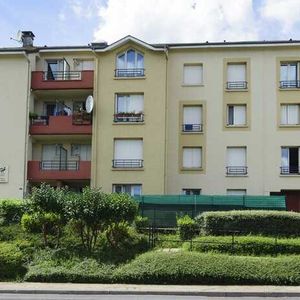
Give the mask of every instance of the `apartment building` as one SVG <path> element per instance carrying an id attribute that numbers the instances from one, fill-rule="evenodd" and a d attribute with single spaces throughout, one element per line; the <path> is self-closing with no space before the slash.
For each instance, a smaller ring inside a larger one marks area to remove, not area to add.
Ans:
<path id="1" fill-rule="evenodd" d="M 132 195 L 147 194 L 176 194 L 287 195 L 288 209 L 300 211 L 300 54 L 300 41 L 288 41 L 179 44 L 149 44 L 130 36 L 109 45 L 105 43 L 93 43 L 87 46 L 61 47 L 34 47 L 33 42 L 34 36 L 32 32 L 22 32 L 23 47 L 0 49 L 0 83 L 3 91 L 0 97 L 3 110 L 1 119 L 0 178 L 0 197 L 24 197 L 31 187 L 45 181 L 56 186 L 67 185 L 78 191 L 86 185 L 100 187 L 107 192 L 127 192 Z M 88 96 L 93 96 L 93 110 L 89 113 L 85 107 Z"/>

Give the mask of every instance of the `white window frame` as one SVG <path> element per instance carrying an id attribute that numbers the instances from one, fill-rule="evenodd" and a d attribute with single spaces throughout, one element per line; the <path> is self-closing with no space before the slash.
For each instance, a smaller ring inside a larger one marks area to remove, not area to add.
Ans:
<path id="1" fill-rule="evenodd" d="M 125 192 L 126 187 L 130 187 L 130 195 L 133 196 L 138 196 L 142 195 L 142 184 L 138 184 L 134 183 L 135 184 L 113 184 L 112 188 L 112 192 L 115 193 L 116 193 L 116 189 L 118 186 L 121 187 L 121 193 L 125 193 L 126 191 Z M 140 194 L 138 195 L 134 195 L 134 189 L 135 187 L 139 187 L 140 189 Z"/>
<path id="2" fill-rule="evenodd" d="M 247 126 L 247 105 L 245 104 L 228 104 L 227 107 L 227 126 L 232 127 L 242 127 Z M 236 114 L 235 109 L 235 108 L 239 107 L 244 107 L 244 123 L 236 123 L 236 121 L 235 115 Z M 233 124 L 230 124 L 230 107 L 233 107 Z"/>
<path id="3" fill-rule="evenodd" d="M 245 146 L 228 146 L 226 149 L 226 175 L 229 176 L 243 176 L 247 175 L 248 171 L 247 170 L 247 147 Z M 232 157 L 230 155 L 232 155 L 232 153 L 230 154 L 230 150 L 242 150 L 244 154 L 244 157 L 242 157 L 242 162 L 237 163 L 233 163 L 229 160 L 232 160 Z"/>
<path id="4" fill-rule="evenodd" d="M 299 125 L 300 125 L 300 104 L 289 104 L 285 103 L 280 105 L 280 125 L 294 126 Z M 290 122 L 291 117 L 289 109 L 290 108 L 293 106 L 297 107 L 297 122 L 295 123 Z M 286 123 L 285 121 L 286 119 Z"/>
<path id="5" fill-rule="evenodd" d="M 142 68 L 144 68 L 144 55 L 143 53 L 132 48 L 130 48 L 123 52 L 118 54 L 116 57 L 116 63 L 117 69 L 138 69 L 138 55 L 141 55 L 143 58 L 143 64 Z M 134 68 L 128 68 L 128 62 L 127 55 L 129 51 L 134 51 L 135 53 L 135 57 Z M 118 60 L 121 55 L 125 55 L 125 57 L 124 61 L 125 65 L 124 68 L 120 68 L 118 64 Z"/>

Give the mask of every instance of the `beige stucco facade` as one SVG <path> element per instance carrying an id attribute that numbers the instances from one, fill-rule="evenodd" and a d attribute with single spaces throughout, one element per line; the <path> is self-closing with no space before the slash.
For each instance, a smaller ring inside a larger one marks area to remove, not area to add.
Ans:
<path id="1" fill-rule="evenodd" d="M 0 183 L 0 197 L 22 197 L 29 185 L 26 176 L 27 161 L 42 159 L 42 148 L 44 144 L 63 144 L 70 158 L 71 144 L 88 144 L 92 145 L 90 184 L 94 187 L 100 187 L 106 192 L 113 192 L 113 185 L 141 185 L 142 194 L 181 194 L 184 189 L 200 189 L 202 194 L 226 194 L 227 190 L 246 190 L 247 195 L 266 195 L 284 190 L 300 190 L 300 174 L 280 174 L 281 147 L 300 147 L 300 125 L 281 125 L 281 104 L 300 104 L 300 88 L 288 89 L 280 89 L 280 62 L 300 61 L 300 44 L 253 43 L 205 45 L 150 45 L 131 37 L 127 37 L 111 45 L 98 48 L 89 47 L 82 49 L 41 49 L 34 52 L 12 55 L 0 55 L 0 83 L 5 87 L 0 99 L 6 112 L 1 119 L 1 139 L 0 166 L 9 166 L 9 182 Z M 29 136 L 28 111 L 42 114 L 45 110 L 45 103 L 58 100 L 70 107 L 77 101 L 84 101 L 89 94 L 94 96 L 92 135 L 75 135 L 57 134 Z M 93 88 L 29 90 L 31 78 L 31 71 L 45 71 L 45 61 L 55 59 L 65 59 L 68 63 L 71 71 L 75 71 L 78 60 L 93 61 Z M 142 167 L 134 168 L 120 168 L 112 165 L 115 158 L 114 140 L 142 140 Z M 143 122 L 114 122 L 117 95 L 143 95 Z M 131 49 L 141 54 L 144 61 L 144 76 L 116 76 L 117 56 Z M 227 147 L 241 147 L 246 149 L 246 173 L 238 176 L 227 176 Z M 244 64 L 246 69 L 245 76 L 246 88 L 236 89 L 227 89 L 228 75 L 227 68 L 229 64 Z M 191 132 L 183 130 L 183 111 L 185 107 L 200 107 L 202 112 L 201 121 L 201 131 Z M 185 168 L 183 161 L 183 150 L 193 148 L 201 149 L 201 164 L 195 168 Z M 201 83 L 188 85 L 184 80 L 184 66 L 200 66 L 202 71 Z M 228 122 L 229 106 L 243 106 L 245 110 L 245 124 L 234 126 Z"/>

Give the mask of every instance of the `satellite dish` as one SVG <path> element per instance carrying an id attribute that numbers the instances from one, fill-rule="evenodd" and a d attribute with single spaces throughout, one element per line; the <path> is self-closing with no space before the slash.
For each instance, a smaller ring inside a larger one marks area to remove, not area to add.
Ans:
<path id="1" fill-rule="evenodd" d="M 21 41 L 22 37 L 22 31 L 20 30 L 19 29 L 16 35 L 16 39 L 17 41 Z"/>
<path id="2" fill-rule="evenodd" d="M 91 113 L 93 109 L 94 103 L 94 101 L 93 96 L 89 95 L 86 100 L 85 104 L 87 113 Z"/>

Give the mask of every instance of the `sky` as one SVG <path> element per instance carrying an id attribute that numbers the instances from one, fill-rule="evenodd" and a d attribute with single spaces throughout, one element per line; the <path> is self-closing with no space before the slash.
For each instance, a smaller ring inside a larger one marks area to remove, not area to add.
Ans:
<path id="1" fill-rule="evenodd" d="M 34 42 L 36 46 L 80 45 L 86 45 L 92 42 L 101 41 L 113 42 L 127 35 L 132 35 L 149 43 L 194 42 L 200 42 L 266 40 L 275 40 L 300 39 L 300 0 L 0 0 L 0 47 L 12 47 L 19 46 L 18 42 L 10 39 L 16 37 L 17 30 L 32 30 L 36 37 Z"/>

